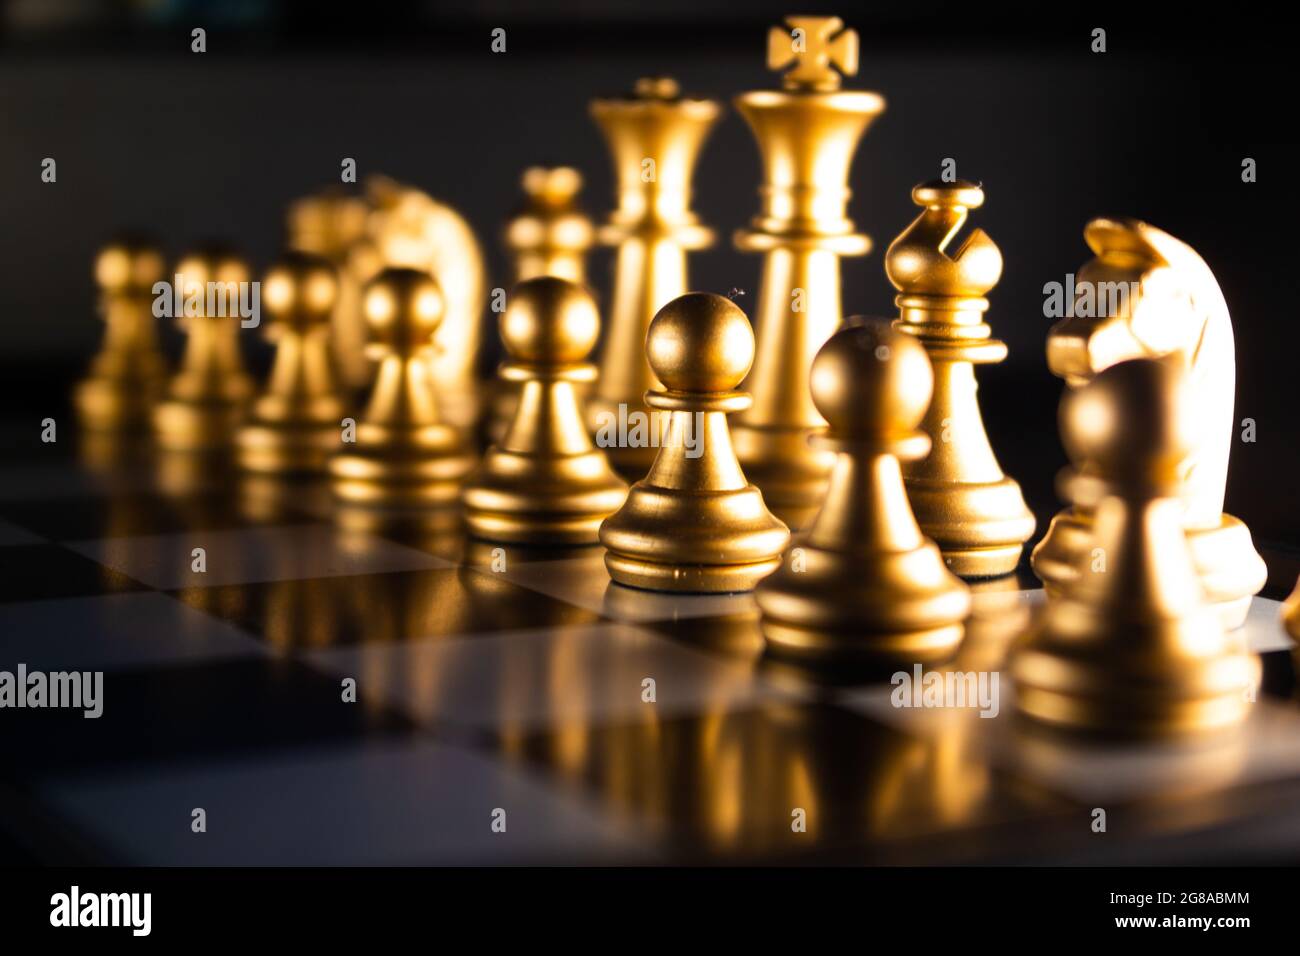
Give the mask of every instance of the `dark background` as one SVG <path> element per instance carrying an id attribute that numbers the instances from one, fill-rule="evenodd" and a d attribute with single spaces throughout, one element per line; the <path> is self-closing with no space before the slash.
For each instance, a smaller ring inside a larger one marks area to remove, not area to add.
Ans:
<path id="1" fill-rule="evenodd" d="M 591 97 L 625 92 L 641 74 L 672 73 L 690 93 L 722 99 L 778 83 L 764 67 L 766 28 L 794 9 L 783 3 L 706 0 L 316 4 L 17 0 L 0 12 L 0 374 L 8 418 L 57 413 L 99 339 L 90 266 L 98 245 L 125 226 L 152 230 L 172 255 L 207 237 L 230 237 L 262 268 L 283 246 L 283 210 L 291 199 L 336 181 L 342 157 L 356 157 L 360 175 L 383 171 L 457 206 L 475 225 L 488 252 L 493 286 L 509 282 L 498 231 L 519 199 L 518 175 L 530 163 L 571 163 L 585 175 L 584 205 L 599 220 L 612 204 L 608 153 L 586 111 Z M 1059 384 L 1044 367 L 1043 288 L 1089 259 L 1081 228 L 1096 214 L 1148 219 L 1195 247 L 1216 271 L 1235 320 L 1238 364 L 1237 420 L 1255 418 L 1259 440 L 1235 445 L 1227 508 L 1248 522 L 1261 543 L 1300 546 L 1300 514 L 1294 504 L 1300 449 L 1295 419 L 1298 346 L 1291 131 L 1295 99 L 1284 25 L 1230 8 L 1079 5 L 1078 9 L 943 3 L 919 5 L 842 3 L 812 11 L 837 13 L 862 36 L 862 70 L 846 84 L 883 93 L 889 107 L 862 142 L 851 178 L 851 215 L 877 246 L 868 258 L 844 260 L 845 313 L 891 314 L 893 291 L 883 274 L 882 251 L 916 214 L 908 191 L 954 157 L 959 175 L 984 182 L 988 202 L 973 218 L 1002 248 L 1006 265 L 988 320 L 1012 350 L 1007 363 L 981 371 L 986 422 L 1004 464 L 1044 519 L 1056 509 L 1051 479 L 1064 460 L 1054 427 Z M 758 158 L 747 127 L 730 110 L 705 148 L 696 177 L 695 207 L 724 241 L 692 259 L 692 285 L 711 291 L 747 290 L 741 306 L 754 308 L 759 260 L 731 249 L 729 235 L 757 211 Z M 607 294 L 610 257 L 602 250 L 589 261 L 593 286 Z M 42 184 L 39 163 L 48 155 L 58 162 L 58 183 Z M 1109 53 L 1090 53 L 1091 29 L 1107 29 Z M 190 53 L 190 29 L 207 29 L 207 53 Z M 1259 182 L 1241 183 L 1241 160 L 1258 160 Z M 490 52 L 490 31 L 507 30 L 507 53 Z M 249 340 L 253 364 L 265 363 L 265 349 Z"/>

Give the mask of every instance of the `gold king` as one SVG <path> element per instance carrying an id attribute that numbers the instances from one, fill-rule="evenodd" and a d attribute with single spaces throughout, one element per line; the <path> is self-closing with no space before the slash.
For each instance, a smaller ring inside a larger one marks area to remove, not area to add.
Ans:
<path id="1" fill-rule="evenodd" d="M 830 451 L 809 449 L 807 437 L 826 423 L 812 402 L 808 380 L 814 355 L 841 323 L 839 257 L 864 255 L 871 249 L 870 237 L 858 232 L 847 214 L 849 168 L 859 140 L 885 106 L 885 99 L 873 92 L 840 90 L 841 75 L 855 75 L 858 62 L 858 36 L 836 17 L 792 16 L 769 32 L 768 67 L 785 71 L 782 90 L 750 91 L 734 101 L 756 137 L 764 168 L 760 213 L 734 237 L 738 249 L 765 254 L 756 317 L 757 356 L 743 388 L 753 394 L 753 406 L 732 424 L 736 449 L 746 473 L 760 487 L 771 509 L 792 528 L 801 527 L 816 513 L 835 456 Z"/>

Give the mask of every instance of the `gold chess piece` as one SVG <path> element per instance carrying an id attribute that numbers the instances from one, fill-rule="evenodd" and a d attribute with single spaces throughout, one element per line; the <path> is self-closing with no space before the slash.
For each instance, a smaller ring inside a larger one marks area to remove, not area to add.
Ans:
<path id="1" fill-rule="evenodd" d="M 1281 619 L 1286 632 L 1294 640 L 1300 644 L 1300 579 L 1298 579 L 1295 589 L 1283 604 L 1281 610 Z"/>
<path id="2" fill-rule="evenodd" d="M 989 304 L 985 296 L 1001 277 L 1002 259 L 999 249 L 981 228 L 969 233 L 956 248 L 948 247 L 974 209 L 984 204 L 984 193 L 978 184 L 961 180 L 950 183 L 935 181 L 914 187 L 911 199 L 925 210 L 893 241 L 886 254 L 886 273 L 896 289 L 900 316 L 894 327 L 917 337 L 928 352 L 934 371 L 934 395 L 921 427 L 932 440 L 930 455 L 908 462 L 903 471 L 909 498 L 922 531 L 938 544 L 951 571 L 965 578 L 985 578 L 1011 573 L 1036 525 L 1017 483 L 1002 472 L 986 433 L 977 396 L 975 365 L 1001 362 L 1007 355 L 1007 345 L 993 338 L 983 318 Z"/>
<path id="3" fill-rule="evenodd" d="M 623 503 L 628 486 L 611 471 L 604 452 L 594 447 L 581 412 L 574 384 L 594 379 L 595 367 L 585 361 L 599 335 L 600 317 L 594 298 L 583 286 L 560 278 L 542 275 L 514 287 L 499 326 L 509 358 L 498 371 L 502 380 L 520 384 L 520 399 L 512 421 L 502 440 L 489 448 L 477 472 L 467 481 L 463 496 L 470 533 L 489 540 L 538 544 L 595 544 L 600 523 Z"/>
<path id="4" fill-rule="evenodd" d="M 242 364 L 239 342 L 241 319 L 238 309 L 242 293 L 252 275 L 245 259 L 223 246 L 213 245 L 183 256 L 176 268 L 184 315 L 176 317 L 188 336 L 179 372 L 171 379 L 166 399 L 154 409 L 153 426 L 160 446 L 171 451 L 214 451 L 231 443 L 256 387 Z"/>
<path id="5" fill-rule="evenodd" d="M 885 99 L 873 92 L 840 89 L 841 75 L 855 75 L 858 61 L 858 35 L 835 17 L 787 17 L 787 29 L 772 28 L 769 35 L 768 67 L 783 70 L 783 90 L 749 91 L 734 101 L 755 136 L 763 161 L 762 209 L 748 227 L 735 234 L 736 248 L 765 255 L 755 324 L 759 351 L 745 388 L 754 394 L 751 408 L 736 418 L 733 429 L 740 461 L 775 513 L 794 528 L 802 527 L 817 511 L 835 455 L 827 451 L 809 451 L 807 436 L 825 425 L 809 395 L 809 371 L 816 352 L 842 322 L 839 257 L 866 255 L 872 243 L 846 216 L 849 170 L 859 139 L 885 107 Z"/>
<path id="6" fill-rule="evenodd" d="M 424 270 L 390 267 L 379 274 L 363 291 L 363 309 L 372 334 L 366 353 L 380 364 L 364 419 L 356 424 L 354 447 L 334 455 L 329 464 L 335 495 L 344 502 L 387 509 L 413 509 L 455 502 L 461 481 L 475 463 L 461 430 L 440 420 L 430 358 L 433 337 L 444 315 L 445 303 L 437 282 Z"/>
<path id="7" fill-rule="evenodd" d="M 764 636 L 773 652 L 813 663 L 844 660 L 856 663 L 933 663 L 950 657 L 962 639 L 962 622 L 972 606 L 969 588 L 946 568 L 939 549 L 918 527 L 905 492 L 900 462 L 922 459 L 932 446 L 930 437 L 919 429 L 933 390 L 934 376 L 926 351 L 915 339 L 879 321 L 859 323 L 836 332 L 819 351 L 811 368 L 811 395 L 830 428 L 811 437 L 814 444 L 836 456 L 822 507 L 804 533 L 796 537 L 779 569 L 757 585 L 756 593 Z"/>
<path id="8" fill-rule="evenodd" d="M 446 314 L 439 333 L 439 348 L 432 358 L 444 419 L 466 429 L 476 424 L 481 402 L 478 368 L 482 316 L 487 293 L 486 271 L 479 241 L 467 221 L 453 208 L 410 186 L 377 174 L 366 179 L 364 195 L 353 195 L 333 188 L 292 203 L 288 216 L 289 247 L 327 257 L 339 270 L 339 295 L 332 322 L 334 351 L 342 383 L 354 389 L 368 384 L 372 366 L 365 356 L 366 327 L 360 299 L 365 285 L 387 267 L 408 267 L 430 272 L 439 284 L 446 302 Z"/>
<path id="9" fill-rule="evenodd" d="M 1244 522 L 1223 512 L 1229 457 L 1234 434 L 1235 363 L 1232 325 L 1226 302 L 1208 265 L 1191 247 L 1159 229 L 1135 220 L 1095 219 L 1085 228 L 1085 239 L 1096 256 L 1078 271 L 1070 313 L 1051 328 L 1047 343 L 1048 367 L 1071 387 L 1079 387 L 1116 362 L 1138 357 L 1175 356 L 1187 371 L 1201 437 L 1184 463 L 1185 524 L 1193 561 L 1206 596 L 1231 630 L 1244 624 L 1252 596 L 1264 586 L 1268 572 Z M 1065 495 L 1074 505 L 1057 514 L 1031 556 L 1032 567 L 1050 597 L 1064 593 L 1079 571 L 1077 556 L 1090 539 L 1093 504 L 1091 466 L 1085 461 L 1063 476 Z"/>
<path id="10" fill-rule="evenodd" d="M 1195 449 L 1199 422 L 1195 386 L 1177 358 L 1125 360 L 1097 374 L 1089 383 L 1066 391 L 1060 413 L 1062 439 L 1073 463 L 1090 463 L 1095 500 L 1088 543 L 1077 556 L 1076 573 L 1014 649 L 1010 662 L 1019 710 L 1036 719 L 1056 726 L 1107 733 L 1162 735 L 1227 727 L 1245 718 L 1259 675 L 1259 660 L 1245 650 L 1243 641 L 1227 632 L 1216 611 L 1204 599 L 1183 529 L 1184 461 Z"/>
<path id="11" fill-rule="evenodd" d="M 479 364 L 487 286 L 483 254 L 477 237 L 467 220 L 449 205 L 411 187 L 375 175 L 366 181 L 367 196 L 373 208 L 367 229 L 384 266 L 404 266 L 428 271 L 435 279 L 445 301 L 444 318 L 438 329 L 436 348 L 431 355 L 435 387 L 445 421 L 465 429 L 476 428 L 484 399 Z"/>
<path id="12" fill-rule="evenodd" d="M 166 363 L 158 347 L 155 320 L 152 309 L 154 285 L 164 278 L 165 264 L 161 249 L 146 239 L 125 236 L 106 245 L 96 257 L 94 269 L 99 292 L 99 310 L 106 326 L 101 350 L 92 362 L 87 377 L 75 387 L 74 401 L 81 423 L 89 430 L 105 432 L 134 432 L 147 428 L 152 410 L 166 385 Z"/>
<path id="13" fill-rule="evenodd" d="M 660 388 L 643 351 L 648 327 L 659 308 L 687 291 L 687 252 L 711 246 L 713 234 L 690 209 L 692 171 L 701 148 L 721 113 L 717 101 L 682 97 L 677 82 L 664 76 L 639 79 L 631 96 L 593 100 L 590 110 L 611 151 L 617 179 L 617 207 L 597 234 L 599 243 L 616 248 L 613 293 L 597 380 L 588 408 L 590 428 L 594 432 L 610 421 L 644 420 L 653 432 L 661 434 L 666 423 L 643 402 L 645 392 Z M 626 478 L 641 478 L 655 458 L 653 447 L 632 445 L 609 448 L 610 461 Z"/>
<path id="14" fill-rule="evenodd" d="M 525 170 L 521 182 L 525 197 L 524 202 L 506 224 L 504 241 L 514 260 L 516 283 L 540 276 L 554 276 L 580 284 L 586 282 L 586 255 L 594 240 L 594 225 L 576 202 L 583 185 L 581 173 L 573 167 L 531 167 Z"/>
<path id="15" fill-rule="evenodd" d="M 277 474 L 320 473 L 326 469 L 329 455 L 339 448 L 343 411 L 331 345 L 331 319 L 338 292 L 337 271 L 326 258 L 305 253 L 291 251 L 270 268 L 262 280 L 262 303 L 269 316 L 265 337 L 276 345 L 275 358 L 266 390 L 253 404 L 249 420 L 238 432 L 239 462 L 248 471 Z"/>
<path id="16" fill-rule="evenodd" d="M 789 537 L 788 528 L 767 510 L 760 490 L 747 481 L 733 450 L 726 415 L 749 405 L 749 395 L 736 390 L 753 361 L 755 339 L 744 312 L 727 298 L 708 293 L 687 293 L 664 306 L 652 320 L 645 344 L 649 364 L 663 387 L 644 396 L 648 405 L 669 415 L 662 444 L 647 476 L 633 485 L 623 506 L 601 524 L 598 537 L 607 550 L 606 567 L 616 583 L 658 591 L 731 592 L 748 590 L 777 567 Z"/>
<path id="17" fill-rule="evenodd" d="M 348 387 L 360 387 L 368 383 L 372 368 L 365 355 L 367 331 L 360 304 L 361 292 L 364 280 L 349 267 L 352 248 L 365 238 L 369 208 L 363 196 L 348 193 L 336 186 L 294 201 L 290 206 L 287 215 L 288 247 L 292 250 L 318 255 L 332 263 L 337 270 L 338 290 L 331 318 L 331 346 L 341 381 Z"/>
<path id="18" fill-rule="evenodd" d="M 504 232 L 504 242 L 514 261 L 516 284 L 541 276 L 555 276 L 582 285 L 586 280 L 586 255 L 594 239 L 594 228 L 591 221 L 577 204 L 576 198 L 582 187 L 582 174 L 570 167 L 530 167 L 523 173 L 522 184 L 526 199 L 507 223 Z M 499 444 L 514 417 L 521 383 L 498 376 L 488 432 L 491 439 Z M 584 397 L 591 381 L 572 382 L 579 397 Z"/>

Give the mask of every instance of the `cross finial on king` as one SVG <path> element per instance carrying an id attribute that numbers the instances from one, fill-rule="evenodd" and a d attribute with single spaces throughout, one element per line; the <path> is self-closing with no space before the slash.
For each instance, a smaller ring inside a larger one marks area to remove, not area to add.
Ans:
<path id="1" fill-rule="evenodd" d="M 785 22 L 788 28 L 772 27 L 768 38 L 768 67 L 775 71 L 794 64 L 783 76 L 783 87 L 792 90 L 828 91 L 840 88 L 841 75 L 855 75 L 858 68 L 858 36 L 855 30 L 845 28 L 839 17 L 787 16 Z"/>

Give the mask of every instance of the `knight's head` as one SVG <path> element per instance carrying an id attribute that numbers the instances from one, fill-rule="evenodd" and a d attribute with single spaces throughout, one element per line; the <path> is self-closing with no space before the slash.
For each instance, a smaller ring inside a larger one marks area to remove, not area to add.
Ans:
<path id="1" fill-rule="evenodd" d="M 1074 386 L 1090 380 L 1099 372 L 1125 359 L 1182 354 L 1187 367 L 1194 367 L 1207 325 L 1230 329 L 1226 304 L 1210 269 L 1193 248 L 1161 230 L 1138 220 L 1093 219 L 1085 229 L 1085 240 L 1096 255 L 1076 273 L 1071 313 L 1053 326 L 1048 335 L 1047 356 L 1050 369 Z"/>
<path id="2" fill-rule="evenodd" d="M 1176 357 L 1185 368 L 1202 440 L 1184 464 L 1190 525 L 1215 524 L 1222 508 L 1232 433 L 1235 363 L 1232 329 L 1226 302 L 1208 265 L 1190 246 L 1159 229 L 1137 220 L 1095 219 L 1085 227 L 1085 240 L 1096 255 L 1076 273 L 1072 314 L 1058 321 L 1049 332 L 1047 346 L 1048 367 L 1072 386 L 1080 386 L 1117 363 L 1136 358 Z"/>

